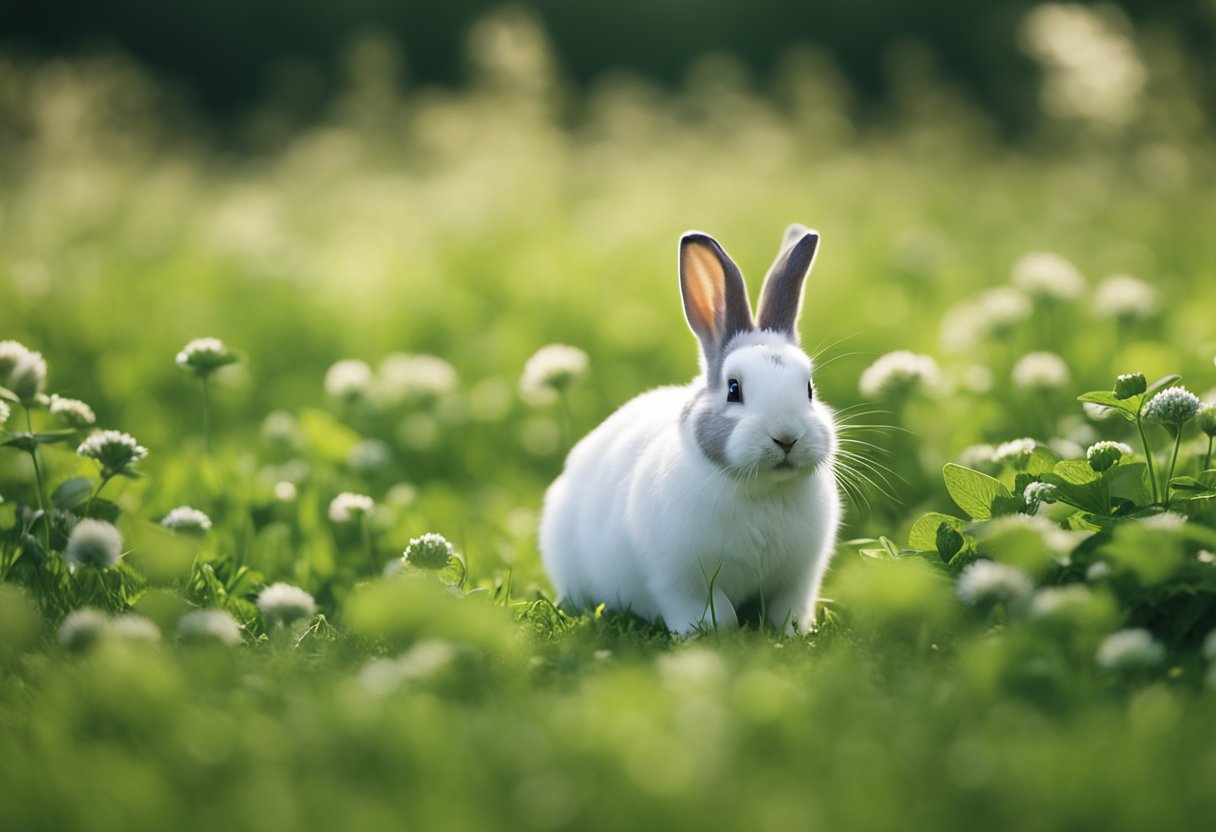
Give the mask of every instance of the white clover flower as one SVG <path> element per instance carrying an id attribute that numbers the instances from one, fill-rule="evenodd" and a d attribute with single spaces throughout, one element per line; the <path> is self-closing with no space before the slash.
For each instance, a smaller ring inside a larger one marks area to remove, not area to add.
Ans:
<path id="1" fill-rule="evenodd" d="M 143 616 L 135 614 L 124 614 L 111 620 L 105 632 L 107 635 L 130 641 L 153 642 L 160 642 L 161 635 L 160 630 L 154 622 Z"/>
<path id="2" fill-rule="evenodd" d="M 434 533 L 427 533 L 417 538 L 411 539 L 402 556 L 402 560 L 409 565 L 422 569 L 431 570 L 436 570 L 444 568 L 454 554 L 454 550 L 450 542 L 440 534 Z"/>
<path id="3" fill-rule="evenodd" d="M 192 340 L 176 355 L 175 362 L 179 367 L 204 377 L 229 364 L 235 363 L 238 359 L 221 340 L 213 337 L 205 337 Z"/>
<path id="4" fill-rule="evenodd" d="M 351 522 L 361 517 L 370 515 L 374 508 L 374 502 L 370 496 L 362 495 L 344 491 L 331 500 L 328 510 L 328 515 L 331 522 L 342 524 Z"/>
<path id="5" fill-rule="evenodd" d="M 1057 118 L 1081 120 L 1105 129 L 1122 127 L 1134 119 L 1147 78 L 1147 71 L 1132 39 L 1099 11 L 1076 3 L 1043 3 L 1033 7 L 1025 17 L 1023 45 L 1045 70 L 1040 98 L 1045 112 Z"/>
<path id="6" fill-rule="evenodd" d="M 1157 311 L 1157 292 L 1151 285 L 1133 276 L 1121 274 L 1108 277 L 1099 283 L 1094 295 L 1093 304 L 1094 311 L 1100 316 L 1121 319 L 1149 318 Z"/>
<path id="7" fill-rule="evenodd" d="M 266 442 L 281 449 L 294 450 L 298 448 L 301 443 L 301 436 L 298 423 L 294 415 L 284 410 L 277 410 L 269 413 L 263 420 L 261 426 L 261 435 Z"/>
<path id="8" fill-rule="evenodd" d="M 1042 482 L 1033 482 L 1026 485 L 1023 492 L 1023 496 L 1026 504 L 1031 513 L 1035 513 L 1041 504 L 1051 504 L 1057 501 L 1057 487 L 1053 484 Z"/>
<path id="9" fill-rule="evenodd" d="M 1099 441 L 1090 446 L 1086 452 L 1086 458 L 1093 470 L 1097 472 L 1102 472 L 1112 467 L 1125 457 L 1131 456 L 1133 449 L 1125 443 L 1114 441 Z"/>
<path id="10" fill-rule="evenodd" d="M 109 620 L 103 612 L 94 608 L 84 607 L 69 613 L 57 631 L 58 641 L 70 651 L 79 651 L 90 647 L 101 639 L 109 624 Z"/>
<path id="11" fill-rule="evenodd" d="M 161 521 L 162 527 L 176 532 L 200 536 L 212 528 L 212 520 L 203 512 L 188 506 L 180 506 L 171 510 Z"/>
<path id="12" fill-rule="evenodd" d="M 941 373 L 936 361 L 929 356 L 904 350 L 884 354 L 868 367 L 860 377 L 859 388 L 862 395 L 868 398 L 896 398 L 910 393 L 918 389 L 933 389 L 941 384 Z"/>
<path id="13" fill-rule="evenodd" d="M 8 376 L 6 387 L 10 390 L 24 403 L 30 403 L 36 401 L 45 389 L 47 370 L 47 364 L 41 353 L 28 351 L 23 355 L 19 356 Z"/>
<path id="14" fill-rule="evenodd" d="M 257 605 L 268 627 L 278 624 L 288 625 L 297 620 L 311 618 L 317 609 L 313 596 L 301 588 L 282 582 L 278 582 L 262 590 L 257 599 Z"/>
<path id="15" fill-rule="evenodd" d="M 241 642 L 241 626 L 228 612 L 217 609 L 200 609 L 188 612 L 179 619 L 177 626 L 177 636 L 181 641 L 191 643 L 218 642 L 227 646 L 233 646 Z"/>
<path id="16" fill-rule="evenodd" d="M 356 359 L 346 359 L 337 362 L 330 367 L 325 376 L 324 385 L 325 392 L 332 397 L 344 400 L 351 400 L 366 397 L 371 390 L 374 380 L 373 372 L 366 362 Z"/>
<path id="17" fill-rule="evenodd" d="M 1207 634 L 1203 643 L 1202 650 L 1202 655 L 1207 661 L 1216 663 L 1216 628 Z"/>
<path id="18" fill-rule="evenodd" d="M 282 480 L 275 483 L 273 490 L 274 495 L 277 500 L 285 503 L 294 501 L 298 495 L 298 491 L 297 487 L 293 482 L 286 480 Z"/>
<path id="19" fill-rule="evenodd" d="M 1070 375 L 1067 365 L 1061 357 L 1051 352 L 1039 351 L 1029 353 L 1021 357 L 1012 369 L 1012 379 L 1015 386 L 1029 391 L 1042 392 L 1059 389 L 1070 383 Z"/>
<path id="20" fill-rule="evenodd" d="M 30 350 L 19 342 L 11 340 L 0 341 L 0 387 L 11 388 L 11 376 L 18 362 L 30 354 Z"/>
<path id="21" fill-rule="evenodd" d="M 458 383 L 457 373 L 450 363 L 436 356 L 414 354 L 394 353 L 385 357 L 378 366 L 379 385 L 381 394 L 388 404 L 394 405 L 407 400 L 426 400 L 440 398 L 454 390 Z"/>
<path id="22" fill-rule="evenodd" d="M 982 293 L 978 299 L 978 307 L 985 330 L 990 334 L 1000 334 L 1008 331 L 1029 318 L 1032 312 L 1032 305 L 1025 295 L 1014 289 L 1006 287 L 997 287 Z"/>
<path id="23" fill-rule="evenodd" d="M 1196 416 L 1203 404 L 1198 397 L 1183 387 L 1170 387 L 1155 394 L 1144 406 L 1142 416 L 1147 420 L 1171 426 L 1178 427 Z"/>
<path id="24" fill-rule="evenodd" d="M 49 407 L 51 415 L 59 418 L 64 422 L 74 428 L 82 428 L 94 425 L 96 421 L 95 413 L 88 404 L 80 400 L 62 397 L 57 394 L 52 394 Z"/>
<path id="25" fill-rule="evenodd" d="M 101 569 L 113 568 L 118 564 L 123 554 L 121 533 L 112 524 L 86 517 L 76 524 L 70 535 L 64 550 L 64 558 L 71 568 L 94 567 Z"/>
<path id="26" fill-rule="evenodd" d="M 1112 572 L 1111 566 L 1106 561 L 1096 561 L 1086 570 L 1086 580 L 1090 582 L 1098 582 L 1107 578 Z"/>
<path id="27" fill-rule="evenodd" d="M 354 470 L 364 474 L 376 472 L 392 462 L 392 454 L 390 448 L 383 440 L 372 438 L 360 441 L 350 449 L 346 457 L 346 463 Z"/>
<path id="28" fill-rule="evenodd" d="M 1180 531 L 1185 527 L 1187 519 L 1184 515 L 1171 511 L 1165 511 L 1146 517 L 1139 520 L 1142 525 L 1161 531 Z"/>
<path id="29" fill-rule="evenodd" d="M 1038 618 L 1067 617 L 1088 605 L 1093 597 L 1088 587 L 1078 584 L 1045 588 L 1036 592 L 1031 601 L 1031 616 Z"/>
<path id="30" fill-rule="evenodd" d="M 11 410 L 7 403 L 0 401 L 0 426 L 5 425 L 11 414 Z"/>
<path id="31" fill-rule="evenodd" d="M 147 456 L 148 451 L 129 434 L 115 430 L 104 430 L 95 432 L 82 442 L 76 452 L 81 456 L 95 460 L 101 465 L 104 476 L 113 476 L 124 472 Z"/>
<path id="32" fill-rule="evenodd" d="M 968 605 L 1021 602 L 1027 599 L 1033 590 L 1033 582 L 1028 574 L 1022 570 L 1009 565 L 982 559 L 965 568 L 959 578 L 957 588 L 958 598 Z"/>
<path id="33" fill-rule="evenodd" d="M 587 374 L 589 357 L 582 349 L 562 344 L 550 344 L 540 349 L 527 360 L 520 381 L 519 388 L 522 396 L 529 404 L 538 405 L 549 404 L 557 400 L 558 396 Z"/>
<path id="34" fill-rule="evenodd" d="M 1140 628 L 1130 628 L 1118 631 L 1107 637 L 1098 648 L 1096 659 L 1098 666 L 1109 670 L 1124 671 L 1144 670 L 1160 664 L 1165 660 L 1165 648 L 1147 630 Z"/>
<path id="35" fill-rule="evenodd" d="M 1036 441 L 1030 438 L 1019 438 L 1002 443 L 993 450 L 993 462 L 1000 463 L 1008 461 L 1015 462 L 1027 458 L 1037 447 Z"/>
<path id="36" fill-rule="evenodd" d="M 975 469 L 992 465 L 995 461 L 996 448 L 990 444 L 983 443 L 969 446 L 965 448 L 959 453 L 958 462 L 962 466 Z"/>
<path id="37" fill-rule="evenodd" d="M 1030 296 L 1054 300 L 1071 300 L 1077 298 L 1084 292 L 1085 282 L 1079 270 L 1071 263 L 1059 255 L 1051 252 L 1031 252 L 1021 257 L 1014 265 L 1011 276 L 1013 285 Z"/>

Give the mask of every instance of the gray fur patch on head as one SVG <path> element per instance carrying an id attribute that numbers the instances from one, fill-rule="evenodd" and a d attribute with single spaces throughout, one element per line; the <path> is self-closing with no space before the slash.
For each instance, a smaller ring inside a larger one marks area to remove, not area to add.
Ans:
<path id="1" fill-rule="evenodd" d="M 767 357 L 775 366 L 781 367 L 785 366 L 785 361 L 780 355 L 776 354 L 768 354 Z"/>
<path id="2" fill-rule="evenodd" d="M 698 446 L 708 459 L 721 466 L 727 466 L 726 446 L 737 422 L 707 404 L 695 412 L 694 433 Z"/>

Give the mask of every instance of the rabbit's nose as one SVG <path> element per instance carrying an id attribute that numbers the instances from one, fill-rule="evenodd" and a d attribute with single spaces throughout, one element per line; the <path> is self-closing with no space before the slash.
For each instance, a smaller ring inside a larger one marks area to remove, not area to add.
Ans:
<path id="1" fill-rule="evenodd" d="M 782 448 L 783 451 L 788 454 L 795 444 L 798 439 L 786 436 L 788 437 L 772 437 L 772 441 L 777 445 Z"/>

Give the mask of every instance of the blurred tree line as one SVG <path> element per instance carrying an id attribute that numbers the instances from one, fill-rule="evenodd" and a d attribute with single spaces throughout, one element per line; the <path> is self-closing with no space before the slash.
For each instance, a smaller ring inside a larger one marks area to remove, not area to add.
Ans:
<path id="1" fill-rule="evenodd" d="M 1035 115 L 1035 66 L 1019 47 L 1018 26 L 1035 3 L 1030 0 L 918 0 L 852 0 L 846 3 L 811 3 L 788 0 L 532 0 L 527 4 L 546 28 L 565 76 L 581 88 L 608 71 L 626 70 L 662 84 L 676 84 L 696 57 L 713 52 L 730 52 L 763 81 L 784 51 L 799 45 L 815 46 L 830 55 L 863 102 L 880 103 L 889 92 L 893 55 L 910 46 L 928 50 L 940 76 L 990 114 L 1007 133 L 1018 133 Z M 412 84 L 462 85 L 467 74 L 461 46 L 472 22 L 502 4 L 501 0 L 342 0 L 105 0 L 0 0 L 0 52 L 33 58 L 111 50 L 128 53 L 177 90 L 199 111 L 219 120 L 240 116 L 268 99 L 306 119 L 322 110 L 342 83 L 342 56 L 351 39 L 372 31 L 392 38 L 405 54 L 402 70 Z M 1216 39 L 1216 2 L 1117 0 L 1103 4 L 1120 12 L 1136 30 L 1165 32 L 1206 75 L 1197 81 L 1206 104 L 1216 103 L 1216 86 L 1210 72 Z"/>

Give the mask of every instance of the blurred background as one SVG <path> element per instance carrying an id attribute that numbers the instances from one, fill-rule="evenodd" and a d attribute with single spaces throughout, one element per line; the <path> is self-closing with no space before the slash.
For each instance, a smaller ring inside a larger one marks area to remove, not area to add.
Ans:
<path id="1" fill-rule="evenodd" d="M 409 531 L 441 529 L 484 551 L 489 566 L 522 562 L 539 579 L 532 532 L 536 509 L 570 442 L 639 390 L 692 377 L 698 357 L 676 295 L 675 240 L 688 227 L 715 233 L 751 278 L 753 295 L 788 222 L 817 226 L 824 240 L 802 322 L 804 345 L 821 358 L 820 395 L 859 423 L 883 426 L 868 440 L 889 481 L 851 506 L 849 533 L 903 529 L 922 507 L 947 507 L 939 467 L 975 446 L 1026 436 L 1084 449 L 1097 425 L 1072 399 L 1123 372 L 1183 372 L 1198 391 L 1213 387 L 1216 240 L 1212 234 L 1215 3 L 861 2 L 815 9 L 787 0 L 542 3 L 260 2 L 5 2 L 0 18 L 0 333 L 43 351 L 52 363 L 50 389 L 90 401 L 104 426 L 128 429 L 150 448 L 150 481 L 127 485 L 166 510 L 189 473 L 166 471 L 171 450 L 198 439 L 198 391 L 171 359 L 190 337 L 220 336 L 246 359 L 221 376 L 213 421 L 222 447 L 255 472 L 274 454 L 248 457 L 275 411 L 295 414 L 332 458 L 327 487 L 412 495 Z M 437 356 L 451 368 L 425 380 L 415 364 L 397 384 L 431 386 L 419 401 L 352 400 L 325 390 L 326 371 L 343 358 L 364 361 L 384 384 L 398 354 Z M 569 413 L 522 401 L 517 386 L 525 359 L 550 341 L 574 345 L 590 354 L 589 376 L 570 392 Z M 893 349 L 931 356 L 937 377 L 914 394 L 858 387 L 865 368 Z M 1063 358 L 1046 373 L 1013 373 L 1023 356 L 1044 351 Z M 1017 279 L 1015 264 L 1044 250 L 1059 258 L 1033 274 Z M 362 440 L 380 443 L 353 461 L 346 456 Z"/>

